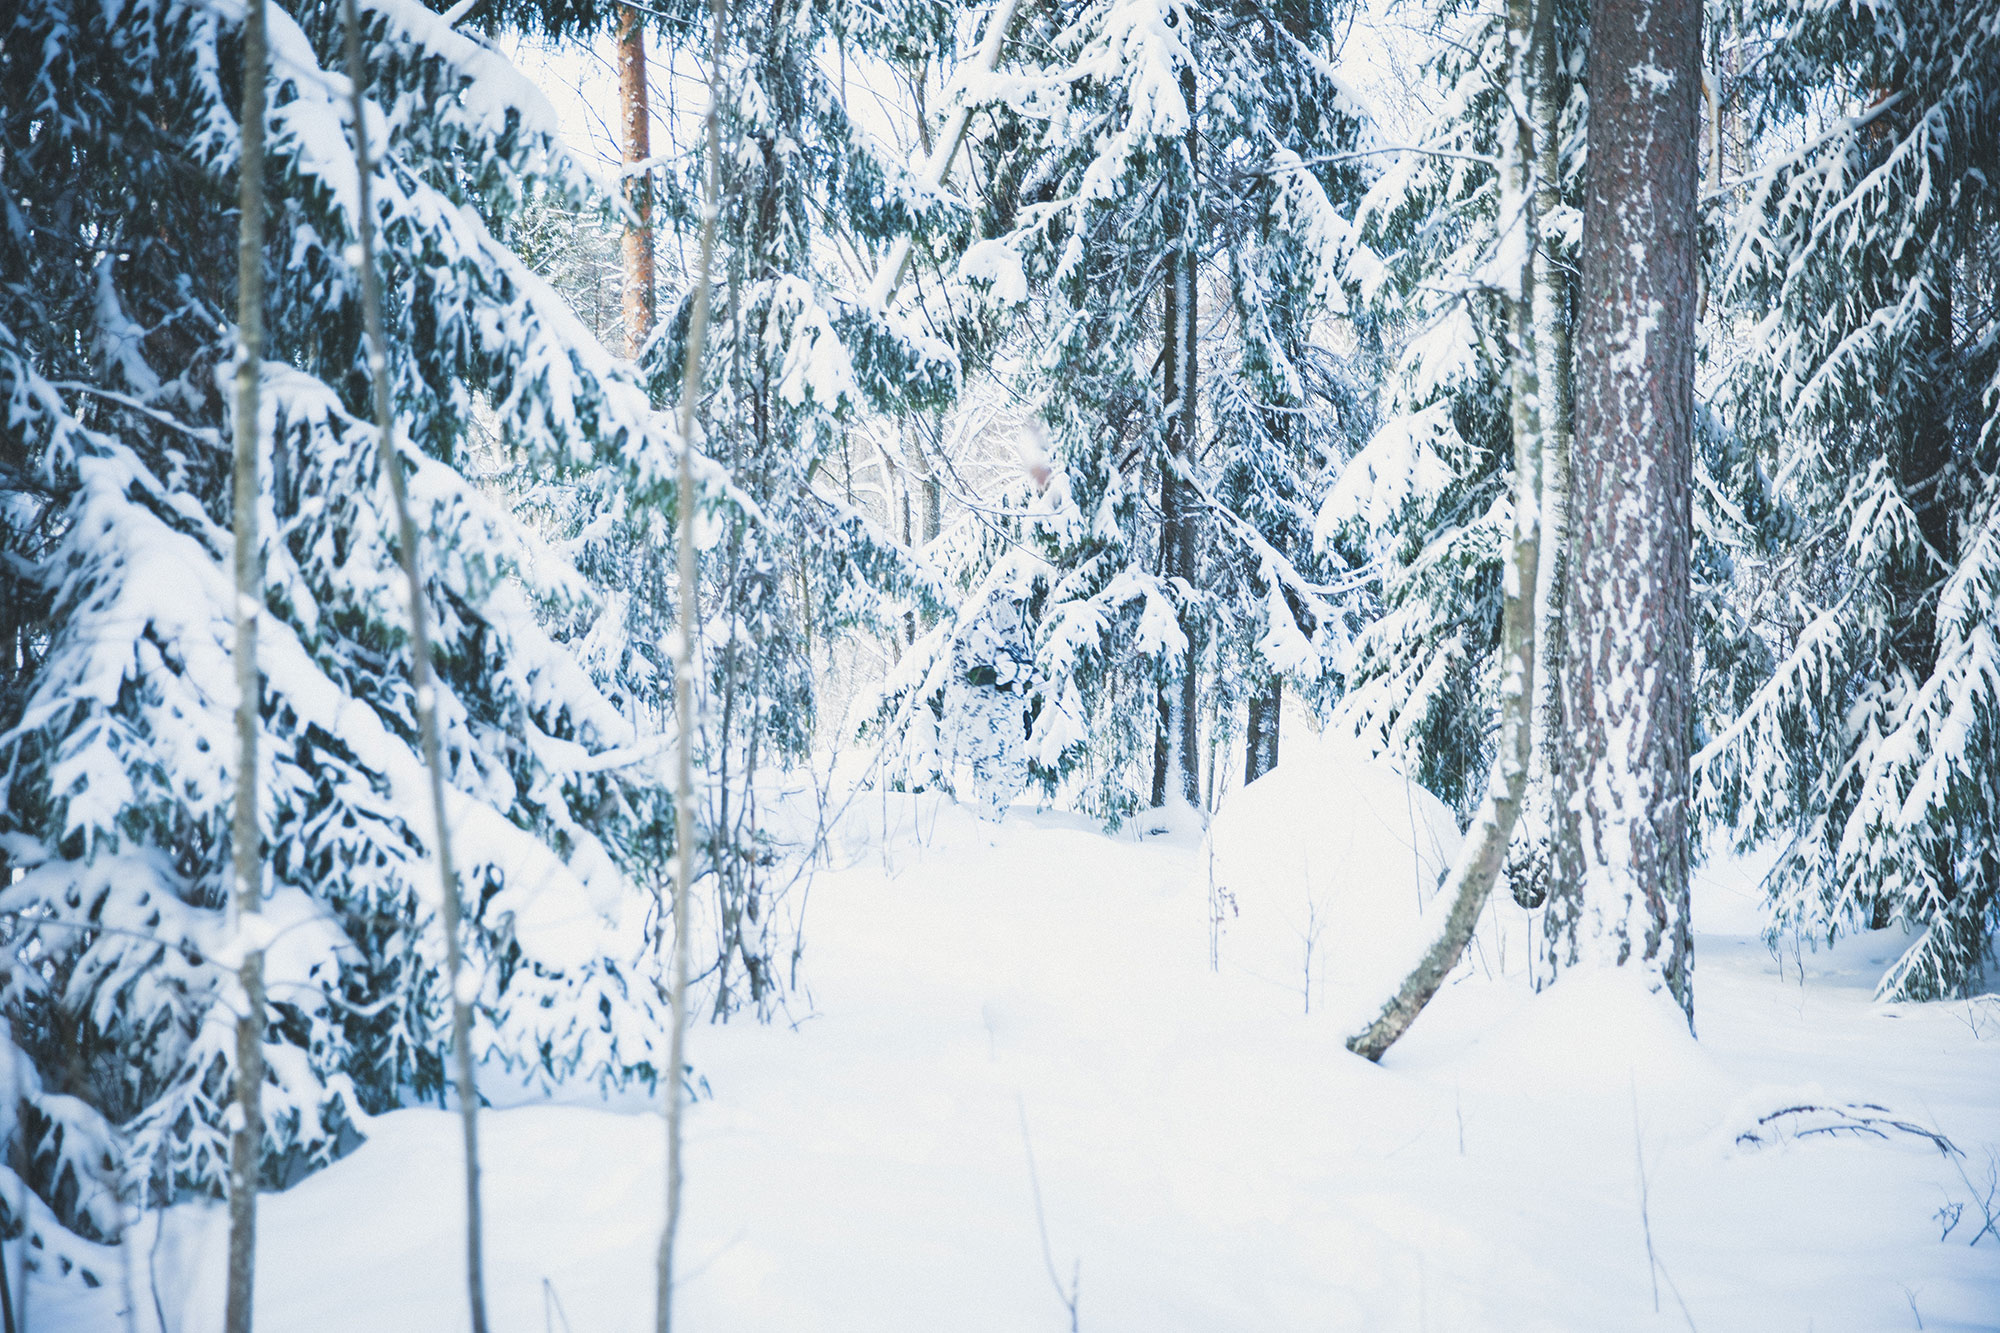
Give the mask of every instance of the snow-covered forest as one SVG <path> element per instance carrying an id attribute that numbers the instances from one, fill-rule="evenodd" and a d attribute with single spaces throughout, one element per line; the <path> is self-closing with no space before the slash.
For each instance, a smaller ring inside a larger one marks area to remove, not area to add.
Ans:
<path id="1" fill-rule="evenodd" d="M 2000 0 L 435 0 L 7 0 L 0 15 L 0 1331 L 697 1330 L 2000 1330 Z"/>

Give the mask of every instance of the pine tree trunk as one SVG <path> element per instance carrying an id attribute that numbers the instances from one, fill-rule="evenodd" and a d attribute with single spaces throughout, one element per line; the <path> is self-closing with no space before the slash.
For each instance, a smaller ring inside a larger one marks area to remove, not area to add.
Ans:
<path id="1" fill-rule="evenodd" d="M 650 122 L 644 32 L 637 9 L 622 8 L 618 40 L 619 108 L 621 147 L 627 175 L 625 182 L 626 199 L 632 214 L 625 227 L 622 246 L 624 276 L 623 311 L 626 356 L 637 358 L 656 321 L 656 280 L 653 242 L 650 173 L 641 166 L 650 156 Z"/>
<path id="2" fill-rule="evenodd" d="M 1535 624 L 1541 448 L 1536 436 L 1538 391 L 1533 300 L 1535 296 L 1534 198 L 1531 192 L 1533 139 L 1526 87 L 1531 0 L 1508 0 L 1508 116 L 1506 157 L 1501 171 L 1500 235 L 1520 234 L 1521 265 L 1509 294 L 1510 411 L 1514 460 L 1513 522 L 1503 592 L 1499 742 L 1485 797 L 1438 898 L 1450 904 L 1437 936 L 1374 1019 L 1345 1043 L 1359 1055 L 1378 1061 L 1433 997 L 1466 949 L 1499 873 L 1523 803 L 1531 757 L 1531 719 L 1536 659 Z"/>
<path id="3" fill-rule="evenodd" d="M 266 64 L 265 8 L 261 0 L 246 6 L 239 175 L 239 339 L 234 428 L 234 563 L 236 602 L 234 655 L 239 696 L 237 708 L 237 781 L 231 838 L 238 937 L 251 937 L 261 916 L 262 851 L 258 812 L 258 737 L 262 683 L 257 654 L 258 616 L 264 604 L 263 569 L 258 541 L 260 380 L 263 357 L 264 139 Z M 245 951 L 238 971 L 245 1008 L 236 1028 L 236 1098 L 239 1121 L 232 1137 L 229 1185 L 230 1222 L 225 1319 L 226 1333 L 251 1333 L 253 1308 L 257 1201 L 264 1131 L 261 1101 L 265 999 L 262 947 Z"/>
<path id="4" fill-rule="evenodd" d="M 1276 768 L 1279 755 L 1279 730 L 1282 707 L 1283 678 L 1273 675 L 1263 689 L 1252 695 L 1248 702 L 1245 753 L 1245 785 Z"/>
<path id="5" fill-rule="evenodd" d="M 471 1003 L 461 984 L 463 969 L 459 883 L 452 853 L 436 702 L 437 683 L 434 672 L 419 556 L 418 535 L 396 444 L 398 432 L 392 401 L 375 234 L 371 153 L 366 132 L 366 70 L 357 0 L 345 0 L 346 52 L 351 88 L 351 116 L 358 183 L 358 223 L 363 313 L 378 438 L 379 466 L 389 484 L 397 523 L 399 553 L 406 589 L 414 695 L 422 757 L 427 773 L 435 842 L 432 850 L 440 878 L 440 920 L 446 939 L 446 981 L 450 990 L 455 1087 L 461 1114 L 466 1210 L 466 1277 L 472 1333 L 488 1333 L 483 1274 L 483 1236 L 478 1138 L 478 1098 L 471 1052 Z"/>
<path id="6" fill-rule="evenodd" d="M 1593 0 L 1590 57 L 1589 173 L 1583 231 L 1572 487 L 1572 554 L 1565 609 L 1569 630 L 1563 705 L 1572 754 L 1565 774 L 1568 874 L 1579 910 L 1571 952 L 1602 965 L 1633 965 L 1651 972 L 1692 1018 L 1688 869 L 1691 494 L 1701 8 L 1699 0 Z"/>

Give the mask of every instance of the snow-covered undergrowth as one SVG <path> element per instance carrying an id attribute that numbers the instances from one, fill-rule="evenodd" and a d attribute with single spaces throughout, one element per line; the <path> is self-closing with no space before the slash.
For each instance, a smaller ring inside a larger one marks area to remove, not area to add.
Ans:
<path id="1" fill-rule="evenodd" d="M 1380 1068 L 1344 1051 L 1338 999 L 1382 935 L 1407 928 L 1449 850 L 1451 824 L 1435 801 L 1345 750 L 1290 741 L 1278 773 L 1234 796 L 1216 822 L 1216 857 L 1197 839 L 1108 837 L 1074 817 L 1017 810 L 996 826 L 924 797 L 868 795 L 849 815 L 803 913 L 808 949 L 793 1025 L 698 1027 L 692 1053 L 711 1093 L 694 1108 L 681 1327 L 718 1333 L 794 1330 L 973 1333 L 1069 1328 L 1101 1333 L 1182 1330 L 1860 1330 L 2000 1328 L 2000 1235 L 1967 1245 L 1991 1208 L 2000 1132 L 2000 1005 L 1876 1005 L 1869 994 L 1896 941 L 1867 935 L 1826 953 L 1763 944 L 1752 873 L 1732 862 L 1703 871 L 1696 887 L 1698 1043 L 1665 1001 L 1586 974 L 1531 989 L 1527 912 L 1494 905 L 1468 962 Z M 499 1331 L 649 1329 L 663 1134 L 658 1113 L 540 1104 L 484 1117 L 490 1298 Z M 379 1117 L 354 1155 L 262 1205 L 257 1316 L 267 1333 L 462 1329 L 457 1121 L 439 1110 Z M 219 1328 L 225 1232 L 217 1211 L 181 1210 L 151 1260 L 169 1330 Z M 146 1231 L 135 1247 L 140 1329 L 152 1326 Z M 1211 967 L 1213 882 L 1234 899 Z M 1317 941 L 1307 1013 L 1306 934 Z"/>

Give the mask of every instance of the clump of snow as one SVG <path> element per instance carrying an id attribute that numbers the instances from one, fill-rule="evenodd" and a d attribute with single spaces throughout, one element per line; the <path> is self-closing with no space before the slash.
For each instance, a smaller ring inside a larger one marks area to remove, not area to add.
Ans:
<path id="1" fill-rule="evenodd" d="M 1287 735 L 1277 768 L 1228 796 L 1211 825 L 1207 860 L 1218 970 L 1264 982 L 1302 1012 L 1318 1009 L 1346 1018 L 1385 999 L 1401 979 L 1396 970 L 1422 950 L 1427 926 L 1425 912 L 1462 839 L 1449 809 L 1349 736 Z"/>

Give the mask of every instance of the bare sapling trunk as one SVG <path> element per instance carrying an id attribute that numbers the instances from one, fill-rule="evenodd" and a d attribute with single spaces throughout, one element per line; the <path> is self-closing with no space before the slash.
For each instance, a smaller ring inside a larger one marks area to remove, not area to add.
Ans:
<path id="1" fill-rule="evenodd" d="M 697 665 L 697 574 L 693 456 L 702 384 L 701 364 L 711 303 L 711 268 L 720 203 L 720 101 L 723 95 L 725 0 L 712 0 L 708 107 L 705 124 L 707 159 L 703 197 L 701 237 L 683 371 L 678 419 L 679 439 L 677 569 L 679 598 L 675 674 L 677 740 L 675 770 L 676 867 L 673 905 L 674 951 L 671 990 L 670 1068 L 667 1081 L 665 1217 L 657 1259 L 656 1333 L 671 1333 L 675 1290 L 675 1255 L 681 1211 L 685 1049 L 692 931 L 688 921 L 696 832 L 693 812 L 694 678 Z"/>
<path id="2" fill-rule="evenodd" d="M 1563 684 L 1569 753 L 1562 810 L 1573 826 L 1562 845 L 1572 861 L 1561 886 L 1574 896 L 1571 953 L 1596 966 L 1633 966 L 1692 1014 L 1692 946 L 1688 907 L 1689 684 L 1693 656 L 1689 588 L 1694 388 L 1701 5 L 1698 0 L 1593 0 L 1591 23 L 1589 161 L 1579 296 L 1571 558 L 1565 612 L 1570 637 Z"/>
<path id="3" fill-rule="evenodd" d="M 239 343 L 235 390 L 233 505 L 234 535 L 237 768 L 232 833 L 232 851 L 237 938 L 247 945 L 238 968 L 244 1008 L 236 1027 L 236 1115 L 229 1175 L 230 1232 L 225 1309 L 225 1333 L 250 1333 L 253 1323 L 257 1199 L 264 1129 L 261 1102 L 265 1000 L 261 938 L 262 851 L 258 812 L 258 736 L 262 703 L 257 651 L 258 619 L 264 604 L 263 569 L 258 541 L 260 381 L 263 357 L 264 133 L 267 53 L 264 2 L 253 0 L 245 8 L 239 167 L 238 324 Z"/>
<path id="4" fill-rule="evenodd" d="M 644 31 L 637 8 L 623 7 L 618 39 L 619 109 L 625 200 L 630 211 L 622 238 L 623 284 L 623 316 L 626 357 L 637 358 L 654 327 L 657 303 L 650 175 L 650 116 Z"/>
<path id="5" fill-rule="evenodd" d="M 1530 24 L 1529 0 L 1509 0 L 1507 9 L 1509 138 L 1502 170 L 1498 254 L 1503 260 L 1519 247 L 1519 268 L 1502 276 L 1509 292 L 1510 393 L 1515 475 L 1510 546 L 1505 572 L 1502 628 L 1499 742 L 1486 796 L 1438 898 L 1450 904 L 1437 937 L 1375 1018 L 1346 1042 L 1350 1050 L 1378 1061 L 1433 997 L 1464 952 L 1503 865 L 1509 840 L 1521 809 L 1529 771 L 1536 657 L 1534 611 L 1539 558 L 1540 445 L 1536 425 L 1537 386 L 1534 350 L 1534 199 L 1531 188 L 1533 137 L 1525 83 Z"/>
<path id="6" fill-rule="evenodd" d="M 471 998 L 463 963 L 459 885 L 451 848 L 444 773 L 436 712 L 437 685 L 432 660 L 417 533 L 398 450 L 377 257 L 372 190 L 372 162 L 366 126 L 366 70 L 357 0 L 345 0 L 346 54 L 351 86 L 351 110 L 355 158 L 359 181 L 357 218 L 366 352 L 378 435 L 379 465 L 389 484 L 398 528 L 399 553 L 407 591 L 414 699 L 434 824 L 433 854 L 439 871 L 441 919 L 446 941 L 447 980 L 452 1005 L 452 1051 L 463 1136 L 466 1212 L 466 1276 L 472 1333 L 487 1333 L 478 1140 L 478 1099 L 471 1049 Z"/>

